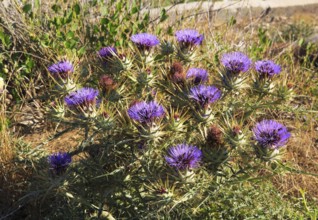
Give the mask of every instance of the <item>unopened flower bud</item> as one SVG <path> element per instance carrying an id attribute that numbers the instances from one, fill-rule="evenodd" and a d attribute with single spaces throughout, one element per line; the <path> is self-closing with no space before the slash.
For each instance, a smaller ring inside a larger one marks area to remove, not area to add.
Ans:
<path id="1" fill-rule="evenodd" d="M 207 136 L 207 142 L 209 146 L 215 147 L 220 146 L 223 142 L 223 136 L 222 132 L 219 127 L 215 126 L 217 125 L 213 125 L 209 128 Z"/>
<path id="2" fill-rule="evenodd" d="M 185 75 L 183 71 L 183 67 L 181 63 L 177 62 L 173 63 L 173 64 L 170 69 L 169 76 L 169 78 L 173 81 L 171 82 L 177 83 L 179 84 L 184 82 L 185 80 Z"/>
<path id="3" fill-rule="evenodd" d="M 105 119 L 109 118 L 109 114 L 108 113 L 104 111 L 103 113 L 102 111 L 102 115 L 104 119 Z"/>
<path id="4" fill-rule="evenodd" d="M 176 113 L 173 115 L 175 121 L 179 121 L 180 119 L 180 114 Z"/>
<path id="5" fill-rule="evenodd" d="M 163 188 L 165 187 L 161 187 L 157 189 L 156 193 L 159 194 L 164 194 L 168 192 L 167 189 Z"/>
<path id="6" fill-rule="evenodd" d="M 293 83 L 289 82 L 287 84 L 288 89 L 292 89 L 294 85 Z"/>
<path id="7" fill-rule="evenodd" d="M 234 125 L 232 132 L 233 130 L 233 135 L 236 136 L 242 134 L 242 131 L 240 126 L 236 125 L 235 127 Z"/>
<path id="8" fill-rule="evenodd" d="M 104 91 L 108 92 L 114 89 L 116 85 L 116 84 L 112 78 L 113 77 L 106 75 L 104 75 L 100 77 L 99 83 L 101 87 Z"/>
<path id="9" fill-rule="evenodd" d="M 167 43 L 166 41 L 162 43 L 161 46 L 161 51 L 162 55 L 166 55 L 166 56 L 174 53 L 174 49 L 172 44 L 168 42 Z"/>

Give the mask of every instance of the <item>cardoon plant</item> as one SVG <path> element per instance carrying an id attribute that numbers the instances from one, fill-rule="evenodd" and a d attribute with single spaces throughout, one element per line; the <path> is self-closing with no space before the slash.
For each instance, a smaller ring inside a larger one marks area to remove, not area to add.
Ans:
<path id="1" fill-rule="evenodd" d="M 54 64 L 49 67 L 48 68 L 49 72 L 51 73 L 54 78 L 58 79 L 62 79 L 64 80 L 69 78 L 71 74 L 72 73 L 74 72 L 74 68 L 71 62 L 64 60 L 66 61 L 59 61 L 59 62 Z"/>
<path id="2" fill-rule="evenodd" d="M 195 146 L 190 145 L 186 144 L 178 144 L 178 145 L 171 147 L 168 151 L 168 155 L 165 156 L 165 159 L 169 166 L 174 167 L 174 168 L 181 171 L 183 170 L 192 169 L 198 167 L 200 162 L 202 158 L 202 151 L 198 148 Z"/>
<path id="3" fill-rule="evenodd" d="M 85 115 L 86 116 L 94 116 L 95 114 L 96 106 L 98 103 L 97 97 L 99 94 L 98 90 L 92 89 L 94 88 L 85 87 L 71 93 L 67 96 L 64 98 L 65 102 L 70 109 L 74 109 L 79 111 Z"/>
<path id="4" fill-rule="evenodd" d="M 277 77 L 271 77 L 279 72 L 278 67 L 269 61 L 259 61 L 255 63 L 255 69 L 251 74 L 246 74 L 251 66 L 251 60 L 240 51 L 222 55 L 219 63 L 214 59 L 198 59 L 201 54 L 207 58 L 216 57 L 218 49 L 208 47 L 197 50 L 203 41 L 203 36 L 194 30 L 182 30 L 175 33 L 178 45 L 167 42 L 161 45 L 161 51 L 153 49 L 160 43 L 156 36 L 146 33 L 137 34 L 130 37 L 134 48 L 120 48 L 106 47 L 94 54 L 103 61 L 103 69 L 98 67 L 93 63 L 89 64 L 94 70 L 92 75 L 79 75 L 82 84 L 98 85 L 99 91 L 92 88 L 81 88 L 62 97 L 56 97 L 57 104 L 49 106 L 57 109 L 56 114 L 61 112 L 60 121 L 70 126 L 84 125 L 85 131 L 81 145 L 73 153 L 88 151 L 76 165 L 76 175 L 67 176 L 68 180 L 67 190 L 82 201 L 89 201 L 87 210 L 91 210 L 90 204 L 99 205 L 103 200 L 102 209 L 117 217 L 142 219 L 163 216 L 163 218 L 182 219 L 189 216 L 195 219 L 214 219 L 206 214 L 210 212 L 210 205 L 214 203 L 214 194 L 221 187 L 227 188 L 230 193 L 232 184 L 249 179 L 247 175 L 257 178 L 264 163 L 260 160 L 255 158 L 255 154 L 265 156 L 286 144 L 290 134 L 284 126 L 272 120 L 258 122 L 252 132 L 249 126 L 260 115 L 275 109 L 284 110 L 278 106 L 280 97 L 273 93 L 266 93 L 267 97 L 257 94 L 251 89 L 230 90 L 245 85 L 250 87 L 255 79 L 263 77 L 265 81 L 275 81 Z M 71 159 L 61 153 L 50 157 L 51 168 L 56 173 L 64 173 Z M 216 80 L 208 74 L 207 67 L 212 71 L 214 66 L 220 66 L 220 84 L 209 85 L 209 80 Z M 126 55 L 130 61 L 131 67 L 128 72 L 124 60 Z M 62 107 L 73 111 L 59 111 L 59 103 L 65 103 Z M 86 117 L 69 117 L 69 112 Z M 186 216 L 179 215 L 185 206 Z M 190 216 L 195 208 L 197 215 Z M 255 153 L 251 152 L 251 146 L 255 147 Z M 113 71 L 114 66 L 122 72 Z M 85 188 L 85 193 L 77 189 Z M 98 96 L 104 101 L 99 103 Z M 65 194 L 64 185 L 61 192 Z M 132 103 L 128 108 L 126 103 Z M 167 153 L 162 153 L 167 147 Z M 199 203 L 202 208 L 197 209 Z M 124 51 L 124 55 L 118 51 Z"/>
<path id="5" fill-rule="evenodd" d="M 158 119 L 164 116 L 165 112 L 163 106 L 158 104 L 157 102 L 153 101 L 148 102 L 142 101 L 143 102 L 138 102 L 131 106 L 127 111 L 130 118 L 142 124 L 143 125 L 151 126 Z"/>
<path id="6" fill-rule="evenodd" d="M 197 68 L 190 68 L 187 72 L 186 77 L 187 79 L 191 79 L 191 81 L 195 84 L 199 84 L 205 82 L 209 81 L 208 80 L 208 74 L 206 70 L 205 69 Z"/>
<path id="7" fill-rule="evenodd" d="M 58 153 L 54 153 L 52 154 L 48 157 L 48 161 L 50 166 L 50 168 L 54 174 L 59 175 L 64 174 L 66 170 L 71 162 L 72 161 L 71 156 L 69 153 L 65 153 L 59 152 Z"/>

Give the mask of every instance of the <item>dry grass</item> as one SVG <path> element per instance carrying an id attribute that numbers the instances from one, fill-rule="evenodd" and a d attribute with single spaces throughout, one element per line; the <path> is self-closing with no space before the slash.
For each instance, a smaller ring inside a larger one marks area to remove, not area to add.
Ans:
<path id="1" fill-rule="evenodd" d="M 15 162 L 16 152 L 15 153 L 16 141 L 14 136 L 13 138 L 7 125 L 8 124 L 6 114 L 5 94 L 0 94 L 1 103 L 0 108 L 0 123 L 1 127 L 0 134 L 0 162 L 1 166 L 0 173 L 0 207 L 2 207 L 0 211 L 0 216 L 3 214 L 2 211 L 6 211 L 11 209 L 12 204 L 18 200 L 22 193 L 27 187 L 27 180 L 31 175 L 33 173 L 24 166 L 20 164 Z M 18 210 L 10 210 L 13 212 Z"/>
<path id="2" fill-rule="evenodd" d="M 318 191 L 317 187 L 318 181 L 318 150 L 317 139 L 318 133 L 315 129 L 318 125 L 315 123 L 310 123 L 313 124 L 309 126 L 308 130 L 302 126 L 301 126 L 293 131 L 297 131 L 294 136 L 289 143 L 286 154 L 284 160 L 298 170 L 309 174 L 298 174 L 292 173 L 276 177 L 272 180 L 277 188 L 284 193 L 298 197 L 300 196 L 299 190 L 304 190 L 307 194 L 308 198 L 310 198 L 318 202 Z M 317 176 L 310 175 L 310 174 L 314 174 Z"/>
<path id="3" fill-rule="evenodd" d="M 0 111 L 0 126 L 1 124 L 0 131 L 0 139 L 1 143 L 0 154 L 0 162 L 2 163 L 6 163 L 11 160 L 12 160 L 14 154 L 13 150 L 14 148 L 7 125 L 6 109 L 5 98 L 5 94 L 0 94 L 0 100 L 1 104 Z"/>

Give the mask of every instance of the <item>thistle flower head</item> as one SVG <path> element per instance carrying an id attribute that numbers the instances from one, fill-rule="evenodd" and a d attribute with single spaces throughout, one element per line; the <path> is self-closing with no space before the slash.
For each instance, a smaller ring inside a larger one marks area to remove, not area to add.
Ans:
<path id="1" fill-rule="evenodd" d="M 194 168 L 196 168 L 201 160 L 202 156 L 202 151 L 195 146 L 193 146 L 186 144 L 180 144 L 170 148 L 168 151 L 168 155 L 164 157 L 166 161 L 171 167 L 174 167 L 179 170 L 184 170 Z"/>
<path id="2" fill-rule="evenodd" d="M 54 153 L 52 154 L 48 157 L 48 161 L 50 165 L 50 169 L 52 169 L 55 174 L 59 175 L 64 173 L 71 162 L 72 161 L 71 156 L 69 153 L 65 153 L 60 152 L 58 153 Z"/>
<path id="3" fill-rule="evenodd" d="M 235 74 L 239 74 L 241 72 L 245 72 L 249 69 L 251 64 L 251 60 L 244 54 L 240 52 L 230 52 L 232 53 L 227 53 L 222 56 L 221 61 L 224 67 L 230 72 Z"/>
<path id="4" fill-rule="evenodd" d="M 175 33 L 176 38 L 180 45 L 185 48 L 192 48 L 197 45 L 201 45 L 204 38 L 204 36 L 199 34 L 196 30 L 186 29 L 182 30 L 180 30 Z"/>
<path id="5" fill-rule="evenodd" d="M 165 114 L 163 106 L 160 105 L 154 101 L 147 102 L 143 101 L 142 102 L 138 102 L 131 106 L 128 110 L 128 114 L 130 118 L 139 122 L 148 124 L 154 122 L 154 120 L 155 120 L 161 117 Z"/>
<path id="6" fill-rule="evenodd" d="M 177 62 L 173 63 L 173 64 L 170 69 L 170 75 L 169 75 L 171 80 L 175 83 L 182 83 L 184 81 L 185 77 L 183 71 L 183 67 L 181 63 Z"/>
<path id="7" fill-rule="evenodd" d="M 66 96 L 64 100 L 68 107 L 73 108 L 75 107 L 76 108 L 78 107 L 86 109 L 87 108 L 92 107 L 97 104 L 97 97 L 99 94 L 98 90 L 96 90 L 92 88 L 85 87 L 71 93 L 67 96 Z"/>
<path id="8" fill-rule="evenodd" d="M 187 79 L 192 79 L 192 80 L 194 84 L 198 84 L 208 81 L 208 74 L 206 70 L 205 69 L 197 68 L 190 68 L 187 73 L 186 76 Z"/>
<path id="9" fill-rule="evenodd" d="M 190 89 L 190 98 L 195 100 L 201 107 L 205 107 L 210 104 L 215 102 L 219 99 L 221 98 L 221 91 L 217 88 L 213 86 L 199 85 Z"/>
<path id="10" fill-rule="evenodd" d="M 115 47 L 107 46 L 109 47 L 104 47 L 100 49 L 98 53 L 100 57 L 105 58 L 109 58 L 113 57 L 114 54 L 117 54 L 117 51 Z"/>
<path id="11" fill-rule="evenodd" d="M 209 129 L 208 130 L 207 139 L 207 143 L 212 147 L 216 147 L 220 146 L 223 142 L 223 134 L 219 127 L 215 125 L 211 125 Z"/>
<path id="12" fill-rule="evenodd" d="M 254 138 L 258 143 L 261 147 L 273 149 L 277 149 L 282 146 L 286 144 L 291 134 L 287 131 L 287 128 L 283 125 L 273 120 L 264 120 L 258 123 L 257 123 L 255 127 L 253 128 Z"/>
<path id="13" fill-rule="evenodd" d="M 261 77 L 270 77 L 270 78 L 277 74 L 279 74 L 281 71 L 281 67 L 273 62 L 274 61 L 268 60 L 265 60 L 261 61 L 256 61 L 255 63 L 255 67 L 256 71 L 260 74 Z"/>
<path id="14" fill-rule="evenodd" d="M 160 42 L 157 37 L 151 34 L 147 33 L 140 33 L 131 36 L 131 40 L 135 43 L 138 48 L 143 51 L 145 50 L 149 50 L 153 47 L 159 44 Z"/>
<path id="15" fill-rule="evenodd" d="M 70 73 L 73 73 L 74 69 L 73 64 L 68 61 L 59 61 L 59 62 L 54 64 L 49 67 L 48 68 L 49 72 L 51 73 L 53 77 L 58 78 L 67 79 Z"/>
<path id="16" fill-rule="evenodd" d="M 99 84 L 102 88 L 105 91 L 109 91 L 113 89 L 114 89 L 115 85 L 115 83 L 111 76 L 107 75 L 103 75 L 100 77 Z"/>

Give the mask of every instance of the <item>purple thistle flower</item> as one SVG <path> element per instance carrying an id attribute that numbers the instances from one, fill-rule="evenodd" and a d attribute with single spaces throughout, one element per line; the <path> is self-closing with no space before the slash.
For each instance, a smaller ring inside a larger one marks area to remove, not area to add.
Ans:
<path id="1" fill-rule="evenodd" d="M 208 74 L 206 70 L 205 69 L 197 68 L 191 68 L 187 71 L 186 78 L 188 79 L 192 79 L 194 84 L 200 84 L 200 83 L 208 81 Z"/>
<path id="2" fill-rule="evenodd" d="M 217 88 L 213 86 L 199 85 L 190 89 L 190 95 L 189 97 L 193 99 L 199 104 L 202 106 L 200 107 L 205 107 L 209 104 L 216 102 L 217 100 L 221 98 L 221 91 Z"/>
<path id="3" fill-rule="evenodd" d="M 85 87 L 71 93 L 67 96 L 64 99 L 69 108 L 77 107 L 86 109 L 99 103 L 96 102 L 98 102 L 97 97 L 99 94 L 98 90 L 96 90 L 92 88 Z"/>
<path id="4" fill-rule="evenodd" d="M 156 119 L 161 117 L 165 114 L 163 106 L 160 105 L 154 101 L 152 101 L 148 103 L 144 101 L 140 102 L 138 102 L 132 106 L 128 109 L 128 114 L 130 118 L 139 122 L 148 124 L 152 122 Z"/>
<path id="5" fill-rule="evenodd" d="M 114 56 L 114 54 L 117 54 L 117 51 L 115 47 L 107 46 L 109 47 L 104 47 L 100 49 L 98 53 L 100 57 L 105 58 L 110 58 Z"/>
<path id="6" fill-rule="evenodd" d="M 279 74 L 281 71 L 281 67 L 273 62 L 274 61 L 268 60 L 265 60 L 261 61 L 256 61 L 255 64 L 255 68 L 257 72 L 262 76 L 260 77 L 265 77 L 267 76 L 271 78 L 272 77 L 276 74 Z"/>
<path id="7" fill-rule="evenodd" d="M 159 44 L 160 42 L 157 37 L 151 34 L 147 33 L 140 33 L 131 36 L 131 40 L 136 44 L 139 49 L 143 51 L 144 50 L 149 50 L 153 47 Z"/>
<path id="8" fill-rule="evenodd" d="M 164 157 L 166 161 L 170 166 L 174 167 L 179 170 L 184 170 L 198 167 L 202 157 L 202 151 L 195 146 L 193 146 L 185 144 L 180 144 L 173 147 L 171 147 L 168 151 L 168 155 Z"/>
<path id="9" fill-rule="evenodd" d="M 51 154 L 48 158 L 48 161 L 50 165 L 50 169 L 52 169 L 55 174 L 59 175 L 64 173 L 71 162 L 72 161 L 71 156 L 69 153 L 65 153 L 59 152 L 60 153 L 55 153 Z"/>
<path id="10" fill-rule="evenodd" d="M 227 53 L 222 56 L 221 61 L 225 68 L 229 71 L 235 74 L 239 74 L 241 72 L 245 72 L 249 69 L 251 64 L 251 60 L 244 54 L 240 52 L 230 52 L 232 53 Z"/>
<path id="11" fill-rule="evenodd" d="M 74 69 L 73 64 L 68 61 L 61 61 L 59 62 L 54 64 L 49 67 L 48 68 L 49 72 L 54 76 L 52 77 L 58 78 L 67 79 L 69 75 L 69 73 L 73 73 Z"/>
<path id="12" fill-rule="evenodd" d="M 255 127 L 253 128 L 254 138 L 258 143 L 261 147 L 267 148 L 276 149 L 286 144 L 288 140 L 291 135 L 287 130 L 287 128 L 283 125 L 273 120 L 264 120 L 258 123 L 257 123 Z"/>
<path id="13" fill-rule="evenodd" d="M 182 47 L 188 48 L 192 48 L 197 45 L 201 45 L 204 38 L 204 36 L 199 34 L 196 30 L 186 29 L 184 30 L 180 30 L 175 33 L 177 40 Z"/>

